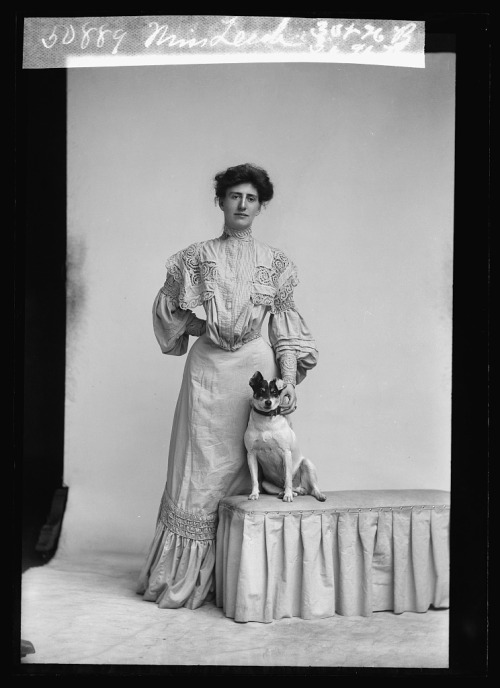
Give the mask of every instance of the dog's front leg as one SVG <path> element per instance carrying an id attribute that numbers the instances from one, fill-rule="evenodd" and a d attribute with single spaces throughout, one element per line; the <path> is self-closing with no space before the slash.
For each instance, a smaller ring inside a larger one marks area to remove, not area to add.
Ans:
<path id="1" fill-rule="evenodd" d="M 293 495 L 292 484 L 293 480 L 292 467 L 292 453 L 289 449 L 283 453 L 283 458 L 285 479 L 284 486 L 283 501 L 288 502 L 293 501 Z"/>
<path id="2" fill-rule="evenodd" d="M 247 459 L 252 482 L 252 491 L 248 498 L 248 499 L 253 500 L 259 499 L 258 469 L 258 461 L 256 453 L 248 451 L 247 455 Z"/>

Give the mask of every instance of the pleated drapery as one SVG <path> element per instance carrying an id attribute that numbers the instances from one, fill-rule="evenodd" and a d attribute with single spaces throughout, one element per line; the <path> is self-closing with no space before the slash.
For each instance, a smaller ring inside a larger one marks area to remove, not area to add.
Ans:
<path id="1" fill-rule="evenodd" d="M 369 616 L 373 611 L 393 610 L 396 614 L 407 611 L 426 612 L 430 607 L 443 608 L 449 607 L 449 538 L 450 496 L 448 492 L 432 490 L 390 490 L 326 492 L 327 502 L 320 503 L 310 496 L 297 497 L 292 503 L 286 503 L 274 496 L 262 495 L 258 501 L 249 501 L 246 495 L 221 500 L 216 545 L 216 601 L 227 616 L 240 622 L 253 621 L 267 622 L 288 617 L 308 619 L 324 618 L 338 614 L 346 616 Z"/>

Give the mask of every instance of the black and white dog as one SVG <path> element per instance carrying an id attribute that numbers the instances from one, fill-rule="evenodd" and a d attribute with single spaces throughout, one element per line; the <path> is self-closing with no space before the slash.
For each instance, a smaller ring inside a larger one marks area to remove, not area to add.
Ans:
<path id="1" fill-rule="evenodd" d="M 292 502 L 294 496 L 310 494 L 320 501 L 325 501 L 326 497 L 318 488 L 316 470 L 312 462 L 302 456 L 295 434 L 286 416 L 280 414 L 280 393 L 284 386 L 283 381 L 276 378 L 267 382 L 258 370 L 249 381 L 253 394 L 250 417 L 244 439 L 252 482 L 252 491 L 248 498 L 254 500 L 259 499 L 259 464 L 263 474 L 262 487 L 264 492 L 276 494 L 286 502 Z"/>

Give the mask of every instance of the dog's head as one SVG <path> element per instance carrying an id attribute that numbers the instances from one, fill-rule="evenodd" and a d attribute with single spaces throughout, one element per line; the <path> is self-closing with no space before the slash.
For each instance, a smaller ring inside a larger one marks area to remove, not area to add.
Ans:
<path id="1" fill-rule="evenodd" d="M 260 410 L 265 412 L 274 410 L 279 406 L 281 390 L 283 389 L 284 385 L 282 380 L 275 378 L 269 381 L 265 380 L 261 373 L 258 370 L 250 379 L 249 384 L 253 391 L 253 405 Z"/>

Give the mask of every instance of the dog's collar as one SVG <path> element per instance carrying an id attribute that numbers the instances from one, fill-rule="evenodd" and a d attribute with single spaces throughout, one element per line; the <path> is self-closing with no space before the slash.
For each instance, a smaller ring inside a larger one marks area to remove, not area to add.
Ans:
<path id="1" fill-rule="evenodd" d="M 279 406 L 274 409 L 270 411 L 262 411 L 258 409 L 255 407 L 253 407 L 253 410 L 257 413 L 264 416 L 273 416 L 278 415 L 281 413 L 280 408 Z"/>

